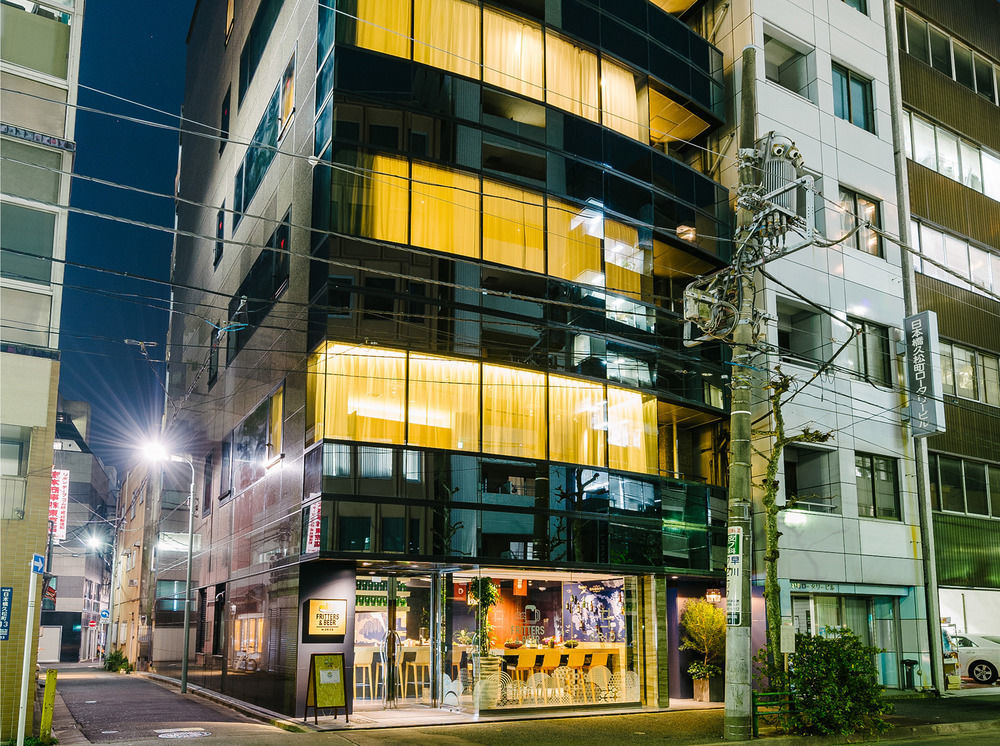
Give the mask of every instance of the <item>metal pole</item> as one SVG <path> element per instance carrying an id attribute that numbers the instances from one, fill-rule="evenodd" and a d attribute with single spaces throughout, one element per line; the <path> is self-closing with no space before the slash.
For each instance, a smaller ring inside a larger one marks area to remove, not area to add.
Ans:
<path id="1" fill-rule="evenodd" d="M 929 461 L 926 438 L 913 438 L 917 497 L 919 506 L 921 549 L 929 642 L 930 664 L 933 688 L 941 695 L 945 690 L 942 644 L 934 542 L 929 495 L 930 489 Z M 898 214 L 898 233 L 902 244 L 910 245 L 909 229 L 910 205 L 907 181 L 907 165 L 903 145 L 902 126 L 900 115 L 902 108 L 899 75 L 895 0 L 884 0 L 885 29 L 889 70 L 888 80 L 896 178 Z M 913 262 L 906 249 L 901 249 L 902 260 L 904 308 L 907 317 L 918 312 Z"/>
<path id="2" fill-rule="evenodd" d="M 189 515 L 186 578 L 185 584 L 183 648 L 181 662 L 181 677 L 180 692 L 183 694 L 187 692 L 190 627 L 191 588 L 192 574 L 193 536 L 193 523 L 194 507 L 193 498 L 195 482 L 195 470 L 190 457 L 179 457 L 180 461 L 186 462 L 191 471 L 191 477 L 188 500 Z"/>
<path id="3" fill-rule="evenodd" d="M 28 601 L 26 616 L 22 674 L 18 721 L 17 746 L 23 746 L 25 738 L 26 718 L 28 695 L 31 685 L 31 678 L 32 636 L 36 603 L 35 599 L 37 588 L 37 574 L 34 569 L 34 562 L 30 562 Z"/>
<path id="4" fill-rule="evenodd" d="M 751 269 L 739 272 L 741 299 L 738 318 L 733 334 L 733 347 L 727 561 L 727 620 L 724 736 L 727 740 L 745 740 L 751 738 L 751 605 L 750 593 L 752 520 L 751 495 L 751 355 L 754 292 Z M 748 47 L 743 50 L 743 69 L 741 94 L 740 151 L 754 150 L 755 142 L 755 102 L 756 68 L 755 48 Z M 741 206 L 738 212 L 737 241 L 747 242 L 753 215 Z M 738 174 L 741 192 L 757 182 L 751 160 L 744 158 Z"/>

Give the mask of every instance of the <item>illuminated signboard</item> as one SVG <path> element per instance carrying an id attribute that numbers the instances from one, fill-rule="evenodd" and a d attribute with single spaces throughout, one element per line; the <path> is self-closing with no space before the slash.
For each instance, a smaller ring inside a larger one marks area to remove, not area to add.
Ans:
<path id="1" fill-rule="evenodd" d="M 317 500 L 308 507 L 308 515 L 306 532 L 305 553 L 320 551 L 322 547 L 321 536 L 322 523 L 321 520 L 321 501 Z"/>
<path id="2" fill-rule="evenodd" d="M 941 376 L 939 372 L 940 360 L 936 314 L 932 311 L 925 311 L 908 317 L 904 321 L 907 378 L 909 387 L 909 414 L 913 438 L 924 437 L 946 430 Z"/>
<path id="3" fill-rule="evenodd" d="M 68 508 L 69 476 L 70 472 L 66 470 L 52 469 L 52 475 L 50 493 L 49 519 L 52 523 L 53 540 L 58 541 L 65 541 L 67 534 L 67 516 Z"/>
<path id="4" fill-rule="evenodd" d="M 310 599 L 308 603 L 308 627 L 307 634 L 312 635 L 346 635 L 347 600 L 341 599 Z"/>

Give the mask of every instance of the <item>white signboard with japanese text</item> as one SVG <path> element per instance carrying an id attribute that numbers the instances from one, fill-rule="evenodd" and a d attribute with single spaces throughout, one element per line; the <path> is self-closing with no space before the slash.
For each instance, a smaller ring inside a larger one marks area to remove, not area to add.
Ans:
<path id="1" fill-rule="evenodd" d="M 924 311 L 904 319 L 907 380 L 909 388 L 909 414 L 913 437 L 923 437 L 946 431 L 938 337 L 937 318 L 933 311 Z"/>

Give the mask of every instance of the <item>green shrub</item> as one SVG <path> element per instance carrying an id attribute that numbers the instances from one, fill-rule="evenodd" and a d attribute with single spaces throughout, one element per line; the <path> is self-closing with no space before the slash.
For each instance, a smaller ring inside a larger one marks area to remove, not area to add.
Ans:
<path id="1" fill-rule="evenodd" d="M 126 671 L 131 670 L 131 665 L 121 649 L 116 649 L 107 654 L 104 663 L 104 668 L 109 671 L 116 672 L 124 670 Z"/>
<path id="2" fill-rule="evenodd" d="M 789 680 L 796 704 L 795 728 L 801 733 L 825 735 L 848 735 L 859 731 L 874 734 L 884 733 L 891 726 L 883 717 L 892 707 L 882 699 L 883 687 L 879 685 L 875 659 L 880 650 L 866 645 L 847 628 L 826 628 L 824 636 L 796 635 L 795 652 L 789 659 Z"/>
<path id="3" fill-rule="evenodd" d="M 680 624 L 685 632 L 679 650 L 693 650 L 702 659 L 691 664 L 688 671 L 694 679 L 709 678 L 721 672 L 719 666 L 714 663 L 724 661 L 727 629 L 724 611 L 703 599 L 692 599 L 686 603 L 681 615 Z"/>

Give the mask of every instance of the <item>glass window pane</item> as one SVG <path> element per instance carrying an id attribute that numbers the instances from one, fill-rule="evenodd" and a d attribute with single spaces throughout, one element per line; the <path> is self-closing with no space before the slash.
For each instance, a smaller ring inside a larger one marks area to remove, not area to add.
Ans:
<path id="1" fill-rule="evenodd" d="M 990 495 L 991 513 L 994 518 L 1000 518 L 1000 466 L 989 465 L 988 469 L 989 475 L 989 485 Z"/>
<path id="2" fill-rule="evenodd" d="M 484 364 L 482 372 L 483 386 L 482 447 L 484 452 L 531 458 L 545 458 L 546 391 L 544 374 L 502 366 Z"/>
<path id="3" fill-rule="evenodd" d="M 484 81 L 506 90 L 540 100 L 544 100 L 544 60 L 543 33 L 540 26 L 487 7 L 483 10 Z"/>
<path id="4" fill-rule="evenodd" d="M 974 63 L 976 86 L 977 93 L 991 101 L 995 101 L 994 92 L 994 81 L 993 68 L 989 61 L 977 54 L 974 58 Z"/>
<path id="5" fill-rule="evenodd" d="M 548 273 L 552 276 L 603 288 L 605 284 L 601 262 L 601 244 L 603 236 L 603 214 L 592 207 L 576 208 L 569 204 L 550 198 L 547 206 L 548 226 Z"/>
<path id="6" fill-rule="evenodd" d="M 952 72 L 950 48 L 950 40 L 948 36 L 934 27 L 928 27 L 930 41 L 931 65 L 936 69 L 950 77 L 952 76 Z"/>
<path id="7" fill-rule="evenodd" d="M 960 83 L 970 89 L 975 90 L 973 67 L 973 59 L 972 50 L 957 43 L 953 43 L 953 49 L 955 69 L 955 79 Z"/>
<path id="8" fill-rule="evenodd" d="M 925 167 L 936 170 L 937 162 L 934 126 L 914 115 L 912 119 L 913 127 L 913 142 L 914 160 Z"/>
<path id="9" fill-rule="evenodd" d="M 357 20 L 354 24 L 356 30 L 353 40 L 344 40 L 358 46 L 386 54 L 406 58 L 410 58 L 410 4 L 402 2 L 386 2 L 382 0 L 355 0 Z M 346 13 L 339 16 L 338 24 L 350 28 L 351 15 Z"/>
<path id="10" fill-rule="evenodd" d="M 944 238 L 945 256 L 947 266 L 964 278 L 969 278 L 969 267 L 968 244 L 964 241 L 949 235 L 945 234 Z M 949 280 L 955 282 L 955 280 Z"/>
<path id="11" fill-rule="evenodd" d="M 928 457 L 928 464 L 930 488 L 930 498 L 932 510 L 941 510 L 940 499 L 940 489 L 938 471 L 937 455 L 932 453 Z"/>
<path id="12" fill-rule="evenodd" d="M 861 250 L 874 256 L 881 256 L 881 242 L 878 234 L 870 228 L 865 227 L 861 229 L 857 235 L 857 247 Z M 867 221 L 872 227 L 880 227 L 879 203 L 865 197 L 857 195 L 857 213 L 859 217 Z"/>
<path id="13" fill-rule="evenodd" d="M 962 172 L 962 183 L 978 191 L 982 191 L 983 188 L 979 149 L 972 144 L 962 141 L 960 144 L 960 149 Z"/>
<path id="14" fill-rule="evenodd" d="M 393 474 L 393 449 L 367 446 L 358 446 L 358 473 L 361 478 L 372 479 L 391 479 Z"/>
<path id="15" fill-rule="evenodd" d="M 411 244 L 423 247 L 475 258 L 479 258 L 479 225 L 480 185 L 478 177 L 430 165 L 414 162 L 412 173 Z"/>
<path id="16" fill-rule="evenodd" d="M 983 386 L 983 400 L 987 403 L 996 406 L 1000 406 L 1000 369 L 998 369 L 998 358 L 991 355 L 981 354 Z"/>
<path id="17" fill-rule="evenodd" d="M 48 202 L 57 202 L 60 175 L 56 172 L 61 168 L 63 157 L 61 153 L 37 147 L 10 139 L 4 139 L 3 144 L 3 193 Z"/>
<path id="18" fill-rule="evenodd" d="M 658 474 L 657 437 L 657 406 L 656 397 L 638 392 L 608 386 L 608 464 L 610 468 L 649 474 Z"/>
<path id="19" fill-rule="evenodd" d="M 867 323 L 864 336 L 866 357 L 865 365 L 868 379 L 873 382 L 885 385 L 890 384 L 890 362 L 888 328 L 883 326 Z"/>
<path id="20" fill-rule="evenodd" d="M 855 193 L 840 186 L 839 195 L 839 202 L 841 229 L 841 236 L 847 235 L 856 226 L 855 211 L 856 207 L 855 202 Z M 855 237 L 849 243 L 857 248 L 857 238 Z"/>
<path id="21" fill-rule="evenodd" d="M 945 264 L 944 245 L 944 236 L 939 232 L 921 223 L 920 232 L 920 247 L 922 255 L 941 264 Z M 929 276 L 943 278 L 947 277 L 942 270 L 928 263 L 923 263 L 923 272 Z"/>
<path id="22" fill-rule="evenodd" d="M 970 273 L 970 277 L 973 283 L 985 289 L 990 289 L 991 285 L 990 268 L 990 256 L 988 252 L 971 245 L 969 245 Z"/>
<path id="23" fill-rule="evenodd" d="M 542 196 L 535 192 L 484 179 L 483 184 L 483 260 L 541 273 L 545 272 L 544 239 L 544 205 Z"/>
<path id="24" fill-rule="evenodd" d="M 973 399 L 977 399 L 977 384 L 975 351 L 953 345 L 953 354 L 955 373 L 955 383 L 957 395 L 963 397 Z"/>
<path id="25" fill-rule="evenodd" d="M 986 465 L 978 462 L 964 461 L 966 504 L 967 513 L 987 516 L 989 511 L 986 478 Z"/>
<path id="26" fill-rule="evenodd" d="M 864 454 L 855 454 L 855 469 L 857 494 L 858 516 L 873 517 L 875 513 L 874 504 L 874 495 L 872 465 L 872 457 Z"/>
<path id="27" fill-rule="evenodd" d="M 452 450 L 479 450 L 479 363 L 411 353 L 409 359 L 408 444 Z"/>
<path id="28" fill-rule="evenodd" d="M 326 355 L 326 367 L 325 438 L 404 444 L 405 382 L 406 354 L 400 351 L 368 347 L 334 344 L 329 346 Z"/>
<path id="29" fill-rule="evenodd" d="M 601 84 L 602 124 L 627 136 L 645 142 L 648 138 L 648 114 L 645 98 L 645 89 L 631 70 L 605 57 L 601 61 Z"/>
<path id="30" fill-rule="evenodd" d="M 937 153 L 938 157 L 937 170 L 943 175 L 956 180 L 960 180 L 958 160 L 958 137 L 942 129 L 937 128 Z"/>
<path id="31" fill-rule="evenodd" d="M 875 456 L 873 460 L 874 464 L 875 516 L 879 518 L 890 519 L 900 519 L 897 482 L 897 467 L 895 459 Z"/>
<path id="32" fill-rule="evenodd" d="M 604 466 L 606 457 L 606 405 L 603 385 L 561 376 L 549 375 L 549 458 L 553 460 L 595 466 Z"/>
<path id="33" fill-rule="evenodd" d="M 53 213 L 44 212 L 4 202 L 0 207 L 0 226 L 2 226 L 2 242 L 0 248 L 5 251 L 0 262 L 0 272 L 2 276 L 34 283 L 49 284 L 51 277 L 51 263 L 55 226 L 55 217 Z M 11 250 L 24 253 L 20 254 L 8 253 Z"/>
<path id="34" fill-rule="evenodd" d="M 546 33 L 546 74 L 547 102 L 561 109 L 594 121 L 598 121 L 598 62 L 596 53 L 581 48 L 560 36 L 552 33 Z"/>
<path id="35" fill-rule="evenodd" d="M 480 78 L 480 7 L 476 4 L 459 0 L 413 0 L 413 59 L 418 62 L 476 79 Z M 406 3 L 396 3 L 405 7 Z"/>
<path id="36" fill-rule="evenodd" d="M 943 393 L 954 395 L 955 391 L 954 364 L 951 344 L 946 343 L 941 343 L 940 348 L 940 363 Z"/>
<path id="37" fill-rule="evenodd" d="M 874 131 L 874 124 L 872 114 L 872 95 L 870 82 L 851 75 L 850 80 L 850 91 L 851 121 L 854 125 L 870 131 Z"/>
<path id="38" fill-rule="evenodd" d="M 408 178 L 408 161 L 404 158 L 381 155 L 373 157 L 361 153 L 348 156 L 353 162 L 344 167 L 331 169 L 331 229 L 347 233 L 400 243 L 407 243 L 407 234 L 409 199 Z"/>
<path id="39" fill-rule="evenodd" d="M 985 194 L 995 200 L 1000 201 L 1000 159 L 984 151 L 981 154 L 982 158 L 983 180 L 983 190 Z"/>
<path id="40" fill-rule="evenodd" d="M 833 79 L 834 112 L 836 117 L 847 120 L 849 117 L 849 102 L 848 79 L 847 71 L 834 64 L 832 69 Z"/>
<path id="41" fill-rule="evenodd" d="M 963 493 L 962 468 L 962 462 L 956 459 L 939 456 L 939 464 L 942 505 L 944 510 L 960 512 L 965 512 L 965 505 Z"/>
<path id="42" fill-rule="evenodd" d="M 906 23 L 908 46 L 908 53 L 926 63 L 929 63 L 929 47 L 927 37 L 927 26 L 926 22 L 914 15 L 908 12 L 906 15 Z"/>

